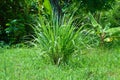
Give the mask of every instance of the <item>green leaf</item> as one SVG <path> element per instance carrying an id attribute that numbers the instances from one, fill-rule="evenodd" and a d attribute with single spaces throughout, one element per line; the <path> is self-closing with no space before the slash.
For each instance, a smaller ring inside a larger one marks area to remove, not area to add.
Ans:
<path id="1" fill-rule="evenodd" d="M 96 27 L 99 25 L 91 13 L 89 13 L 89 17 L 93 26 Z"/>
<path id="2" fill-rule="evenodd" d="M 44 4 L 45 9 L 47 9 L 47 13 L 50 14 L 51 14 L 52 10 L 49 0 L 44 0 L 43 6 Z"/>
<path id="3" fill-rule="evenodd" d="M 7 22 L 6 26 L 10 26 L 12 24 L 8 23 Z"/>
<path id="4" fill-rule="evenodd" d="M 106 29 L 106 33 L 109 33 L 107 34 L 113 35 L 117 33 L 119 36 L 120 32 L 120 27 L 114 27 L 116 28 L 111 28 L 107 30 Z"/>

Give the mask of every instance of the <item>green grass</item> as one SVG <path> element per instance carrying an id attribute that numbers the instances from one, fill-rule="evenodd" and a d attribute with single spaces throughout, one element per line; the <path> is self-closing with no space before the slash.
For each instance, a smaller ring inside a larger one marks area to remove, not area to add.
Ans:
<path id="1" fill-rule="evenodd" d="M 73 56 L 70 60 L 68 65 L 60 65 L 59 67 L 50 63 L 49 59 L 44 59 L 44 57 L 41 57 L 41 55 L 38 49 L 34 48 L 24 48 L 26 49 L 20 48 L 16 48 L 14 49 L 0 49 L 0 80 L 119 80 L 120 78 L 120 49 L 118 48 L 105 50 L 97 49 L 88 49 L 82 50 L 80 54 L 77 54 Z"/>

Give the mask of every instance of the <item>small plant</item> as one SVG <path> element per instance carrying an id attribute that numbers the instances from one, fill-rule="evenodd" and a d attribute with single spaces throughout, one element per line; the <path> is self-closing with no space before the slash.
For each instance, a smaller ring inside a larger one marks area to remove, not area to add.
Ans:
<path id="1" fill-rule="evenodd" d="M 35 33 L 36 34 L 35 39 L 36 43 L 35 45 L 39 47 L 40 47 L 40 48 L 43 52 L 44 54 L 48 54 L 48 55 L 52 60 L 53 63 L 57 65 L 59 65 L 61 62 L 66 63 L 67 63 L 70 56 L 77 51 L 78 51 L 79 48 L 78 48 L 80 40 L 78 43 L 79 35 L 79 31 L 82 29 L 78 29 L 76 32 L 74 25 L 72 24 L 73 20 L 72 17 L 68 18 L 65 15 L 62 19 L 61 23 L 59 25 L 58 21 L 55 20 L 57 19 L 52 18 L 51 20 L 47 22 L 42 18 L 41 17 L 38 21 L 38 25 L 34 27 Z"/>
<path id="2" fill-rule="evenodd" d="M 120 34 L 119 36 L 120 32 L 120 27 L 117 27 L 111 28 L 111 23 L 110 22 L 104 23 L 105 25 L 104 26 L 102 25 L 103 23 L 101 24 L 95 19 L 91 13 L 89 13 L 89 17 L 91 21 L 91 25 L 93 26 L 94 30 L 94 34 L 96 34 L 100 39 L 100 44 L 103 45 L 105 41 L 106 42 L 110 42 L 114 40 L 116 40 L 120 38 Z M 101 19 L 101 18 L 100 17 L 100 19 Z"/>

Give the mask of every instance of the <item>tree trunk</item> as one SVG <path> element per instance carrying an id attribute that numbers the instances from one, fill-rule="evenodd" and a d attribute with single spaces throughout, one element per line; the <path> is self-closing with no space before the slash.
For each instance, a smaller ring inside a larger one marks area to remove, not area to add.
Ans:
<path id="1" fill-rule="evenodd" d="M 55 17 L 56 18 L 59 23 L 61 18 L 62 12 L 61 7 L 59 3 L 61 1 L 57 0 L 50 0 L 51 5 L 53 10 L 53 17 Z"/>

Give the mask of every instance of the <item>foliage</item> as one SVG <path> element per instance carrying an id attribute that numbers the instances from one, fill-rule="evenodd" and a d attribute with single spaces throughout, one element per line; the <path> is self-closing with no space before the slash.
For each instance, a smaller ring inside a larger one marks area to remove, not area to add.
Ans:
<path id="1" fill-rule="evenodd" d="M 94 12 L 98 10 L 106 10 L 110 9 L 112 5 L 115 1 L 116 0 L 82 0 L 82 4 L 86 6 L 84 7 L 89 11 Z M 98 4 L 99 4 L 99 5 L 98 6 Z"/>
<path id="2" fill-rule="evenodd" d="M 120 13 L 120 8 L 119 4 L 120 6 L 120 1 L 117 1 L 115 5 L 113 7 L 112 5 L 112 10 L 111 10 L 105 15 L 110 18 L 109 19 L 108 21 L 111 22 L 111 26 L 114 27 L 120 26 L 119 19 L 120 21 L 120 15 L 119 17 Z"/>
<path id="3" fill-rule="evenodd" d="M 29 24 L 34 23 L 33 19 L 32 21 L 33 17 L 30 13 L 29 15 L 30 10 L 31 9 L 29 9 L 31 5 L 30 6 L 27 2 L 29 1 L 27 0 L 8 0 L 10 1 L 6 0 L 1 0 L 0 3 L 1 7 L 0 5 L 0 34 L 1 38 L 0 36 L 0 41 L 4 41 L 6 43 L 10 44 L 17 43 L 21 42 L 24 36 L 26 36 L 26 35 L 31 33 L 33 31 L 29 31 L 30 29 Z"/>
<path id="4" fill-rule="evenodd" d="M 99 39 L 100 37 L 100 42 L 103 46 L 104 42 L 104 41 L 109 42 L 113 41 L 113 39 L 114 37 L 114 40 L 119 39 L 120 35 L 119 36 L 120 32 L 120 27 L 117 27 L 111 28 L 111 26 L 110 22 L 108 22 L 104 21 L 104 23 L 99 22 L 95 19 L 91 13 L 89 13 L 89 16 L 91 21 L 91 25 L 92 25 L 94 30 L 94 34 L 98 35 Z M 101 17 L 103 16 L 101 15 L 100 19 L 103 19 Z M 103 20 L 101 21 L 103 22 Z M 100 21 L 100 20 L 99 19 L 99 21 Z"/>
<path id="5" fill-rule="evenodd" d="M 76 11 L 74 17 L 74 18 L 78 17 L 80 18 L 72 22 L 75 24 L 76 23 L 80 23 L 76 25 L 76 27 L 80 27 L 81 26 L 89 23 L 89 19 L 88 19 L 86 10 L 92 12 L 93 16 L 94 16 L 96 20 L 96 18 L 94 15 L 97 11 L 100 11 L 105 12 L 102 10 L 105 10 L 112 8 L 110 12 L 104 15 L 107 19 L 108 17 L 110 18 L 106 21 L 109 21 L 112 26 L 119 26 L 119 1 L 116 0 L 115 7 L 113 4 L 115 1 L 113 0 L 94 0 L 90 1 L 86 0 L 55 0 L 57 1 L 49 0 L 16 0 L 18 1 L 12 0 L 1 0 L 0 3 L 1 6 L 0 7 L 0 41 L 3 41 L 10 44 L 22 42 L 20 41 L 24 39 L 22 38 L 27 35 L 27 36 L 32 34 L 34 33 L 31 27 L 29 26 L 32 24 L 37 24 L 35 23 L 35 19 L 37 19 L 38 15 L 39 15 L 50 20 L 52 17 L 52 12 L 54 16 L 54 18 L 57 18 L 61 24 L 62 18 L 60 21 L 61 15 L 62 17 L 64 13 L 65 14 L 69 16 L 73 11 Z M 96 3 L 99 3 L 99 5 L 96 5 Z M 9 35 L 14 34 L 11 36 Z M 98 7 L 93 7 L 96 6 Z M 108 7 L 109 5 L 110 7 Z M 15 23 L 12 23 L 13 22 Z"/>
<path id="6" fill-rule="evenodd" d="M 44 22 L 44 19 L 42 18 L 41 17 L 39 22 L 38 20 L 38 25 L 34 28 L 36 36 L 35 40 L 37 41 L 36 45 L 40 47 L 41 50 L 45 53 L 49 55 L 53 61 L 53 63 L 59 65 L 62 60 L 65 64 L 69 58 L 73 53 L 77 52 L 79 48 L 78 49 L 79 43 L 81 41 L 78 41 L 79 37 L 79 32 L 81 28 L 79 30 L 75 31 L 75 27 L 72 24 L 72 17 L 68 18 L 65 16 L 67 15 L 65 15 L 62 20 L 62 22 L 59 26 L 59 23 L 55 21 L 57 20 L 54 18 L 50 21 Z"/>
<path id="7" fill-rule="evenodd" d="M 17 20 L 13 20 L 5 25 L 8 27 L 5 29 L 6 34 L 7 34 L 9 41 L 10 39 L 10 44 L 16 42 L 18 42 L 22 41 L 22 38 L 25 34 L 26 36 L 25 25 L 21 23 L 19 23 L 21 22 Z M 12 40 L 11 41 L 11 39 L 12 39 Z M 19 41 L 19 40 L 20 40 L 21 41 Z"/>

